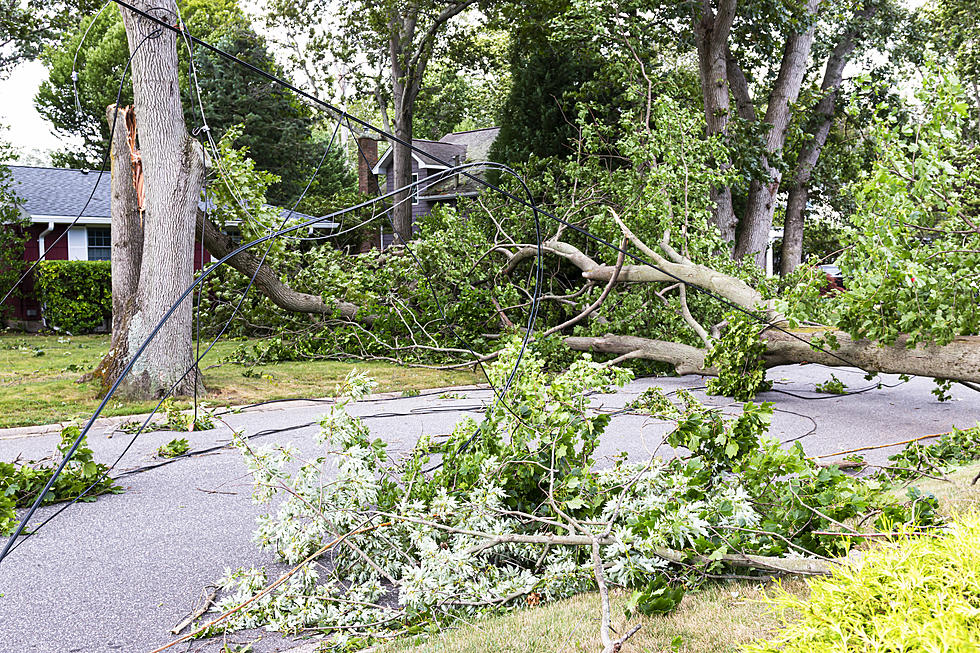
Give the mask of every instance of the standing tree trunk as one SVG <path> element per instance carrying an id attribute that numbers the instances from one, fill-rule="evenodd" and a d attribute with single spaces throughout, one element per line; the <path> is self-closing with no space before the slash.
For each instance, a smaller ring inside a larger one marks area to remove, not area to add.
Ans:
<path id="1" fill-rule="evenodd" d="M 769 159 L 780 156 L 785 144 L 787 129 L 792 115 L 791 106 L 797 99 L 808 64 L 815 35 L 815 27 L 812 22 L 818 5 L 817 0 L 808 0 L 804 15 L 811 23 L 804 31 L 790 35 L 787 40 L 779 72 L 770 95 L 765 120 L 769 127 L 766 140 L 766 155 L 763 161 L 763 168 L 769 178 L 765 181 L 752 180 L 745 212 L 741 220 L 738 239 L 734 254 L 736 260 L 753 255 L 761 268 L 764 264 L 782 172 Z"/>
<path id="2" fill-rule="evenodd" d="M 476 0 L 460 0 L 444 4 L 435 15 L 425 13 L 420 2 L 392 3 L 388 10 L 388 43 L 394 111 L 392 128 L 396 137 L 404 143 L 412 143 L 414 107 L 428 62 L 433 52 L 440 32 L 448 22 L 468 8 L 476 4 Z M 416 190 L 406 190 L 393 196 L 395 206 L 392 212 L 392 221 L 396 232 L 406 241 L 411 239 L 413 223 L 412 204 L 409 198 Z M 412 183 L 412 152 L 408 146 L 397 142 L 392 144 L 393 152 L 393 185 L 395 189 L 405 187 Z M 419 28 L 420 19 L 423 25 L 427 22 L 427 27 Z"/>
<path id="3" fill-rule="evenodd" d="M 736 0 L 720 0 L 716 13 L 709 0 L 702 0 L 701 15 L 695 19 L 694 31 L 698 54 L 699 68 L 705 114 L 707 136 L 726 135 L 729 119 L 729 83 L 726 71 L 726 54 L 727 44 L 736 8 Z M 736 222 L 733 206 L 731 189 L 728 185 L 711 189 L 711 199 L 714 205 L 713 218 L 724 241 L 731 242 L 735 240 Z M 730 161 L 717 162 L 721 170 L 730 168 Z"/>
<path id="4" fill-rule="evenodd" d="M 393 125 L 395 137 L 406 143 L 413 143 L 413 124 L 414 102 L 418 92 L 420 77 L 411 71 L 407 59 L 411 57 L 416 25 L 415 16 L 410 14 L 405 16 L 394 13 L 390 20 L 389 50 L 394 108 Z M 413 233 L 412 204 L 409 199 L 411 191 L 406 190 L 393 196 L 392 220 L 395 232 L 404 241 L 411 240 Z M 412 152 L 410 148 L 396 141 L 393 146 L 393 185 L 395 189 L 408 186 L 412 181 Z"/>
<path id="5" fill-rule="evenodd" d="M 176 34 L 136 14 L 121 8 L 131 54 L 135 52 L 131 64 L 138 135 L 144 172 L 145 208 L 142 218 L 142 247 L 138 257 L 125 250 L 120 268 L 130 270 L 122 284 L 132 284 L 131 271 L 138 267 L 138 278 L 118 314 L 113 317 L 113 364 L 99 366 L 105 368 L 104 385 L 114 383 L 123 367 L 133 360 L 135 353 L 193 281 L 193 250 L 195 221 L 203 180 L 203 149 L 186 131 L 180 99 Z M 159 397 L 174 387 L 179 395 L 193 392 L 195 375 L 185 373 L 194 363 L 192 344 L 192 303 L 188 297 L 167 319 L 144 352 L 138 357 L 120 389 L 125 395 L 137 397 Z M 118 217 L 114 210 L 113 232 L 120 231 L 120 238 L 131 238 L 132 200 L 120 197 Z M 151 3 L 146 0 L 135 0 L 135 6 L 173 24 L 176 19 L 174 0 Z M 132 177 L 127 174 L 116 174 L 113 181 L 113 190 Z M 117 149 L 115 171 L 123 172 Z M 135 240 L 127 240 L 129 249 Z"/>
<path id="6" fill-rule="evenodd" d="M 853 25 L 845 31 L 829 57 L 821 86 L 822 96 L 817 105 L 808 131 L 810 138 L 800 152 L 789 190 L 781 252 L 781 275 L 788 275 L 802 263 L 802 257 L 805 213 L 811 176 L 830 131 L 836 107 L 837 96 L 843 77 L 843 71 L 856 45 L 860 26 L 874 15 L 877 6 L 870 2 L 859 12 Z"/>

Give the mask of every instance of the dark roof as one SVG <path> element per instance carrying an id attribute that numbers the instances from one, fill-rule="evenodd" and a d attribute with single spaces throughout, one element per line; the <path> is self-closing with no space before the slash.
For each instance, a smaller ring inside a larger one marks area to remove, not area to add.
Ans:
<path id="1" fill-rule="evenodd" d="M 80 216 L 86 218 L 110 218 L 110 205 L 111 177 L 109 172 L 102 173 L 101 178 L 99 172 L 78 169 L 20 166 L 10 165 L 13 178 L 13 190 L 23 202 L 22 209 L 31 216 L 54 216 L 74 219 Z M 290 222 L 308 220 L 312 217 L 295 211 L 290 217 Z M 320 228 L 332 228 L 339 225 L 332 222 L 322 222 Z M 200 207 L 205 208 L 202 201 Z"/>
<path id="2" fill-rule="evenodd" d="M 447 167 L 437 159 L 453 164 L 464 161 L 467 149 L 464 145 L 421 139 L 413 139 L 413 145 L 419 150 L 413 150 L 412 156 L 422 161 L 422 167 L 443 169 Z M 380 158 L 374 169 L 378 174 L 382 170 L 391 166 L 393 148 L 389 147 Z"/>
<path id="3" fill-rule="evenodd" d="M 102 174 L 101 181 L 99 172 L 64 168 L 45 168 L 21 166 L 9 166 L 13 177 L 13 190 L 23 202 L 23 209 L 29 214 L 36 216 L 63 216 L 76 218 L 85 207 L 84 217 L 109 217 L 110 176 L 108 172 Z M 85 205 L 95 186 L 95 193 L 87 207 Z"/>
<path id="4" fill-rule="evenodd" d="M 423 167 L 442 169 L 447 167 L 436 159 L 455 165 L 462 163 L 486 160 L 492 145 L 500 131 L 499 126 L 481 129 L 450 133 L 438 141 L 414 139 L 413 144 L 417 149 L 412 154 L 423 162 Z M 374 169 L 376 174 L 385 174 L 381 171 L 391 166 L 392 149 L 390 146 L 380 158 Z"/>

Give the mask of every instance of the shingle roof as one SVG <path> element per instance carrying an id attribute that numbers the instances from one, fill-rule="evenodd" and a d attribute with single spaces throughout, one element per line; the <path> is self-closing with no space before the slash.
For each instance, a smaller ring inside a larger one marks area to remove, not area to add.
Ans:
<path id="1" fill-rule="evenodd" d="M 99 172 L 76 169 L 19 166 L 10 167 L 13 178 L 13 190 L 23 202 L 22 209 L 31 216 L 60 217 L 72 220 L 79 217 L 86 218 L 110 218 L 110 201 L 111 181 L 109 172 L 102 173 L 101 181 Z M 308 220 L 312 217 L 295 211 L 290 217 L 290 223 Z M 324 222 L 317 226 L 324 228 L 332 228 L 338 226 L 335 222 Z M 94 187 L 96 191 L 86 207 L 86 202 L 92 194 Z M 284 218 L 287 210 L 283 209 Z"/>
<path id="2" fill-rule="evenodd" d="M 465 162 L 483 161 L 487 160 L 491 146 L 496 139 L 500 130 L 499 126 L 481 129 L 450 133 L 445 136 L 439 141 L 465 146 Z"/>
<path id="3" fill-rule="evenodd" d="M 84 217 L 110 218 L 109 206 L 110 202 L 110 173 L 103 173 L 100 181 L 100 173 L 76 169 L 60 168 L 45 168 L 21 166 L 9 166 L 13 177 L 13 190 L 24 202 L 23 209 L 33 216 L 61 216 L 75 218 L 84 210 Z M 97 183 L 96 192 L 86 208 L 85 204 Z"/>
<path id="4" fill-rule="evenodd" d="M 418 139 L 413 139 L 413 145 L 419 150 L 413 150 L 412 156 L 421 161 L 421 167 L 427 168 L 444 169 L 448 167 L 438 160 L 454 164 L 464 161 L 466 154 L 466 146 L 447 142 Z M 389 147 L 381 156 L 374 168 L 374 174 L 384 174 L 383 169 L 391 165 L 393 148 Z"/>

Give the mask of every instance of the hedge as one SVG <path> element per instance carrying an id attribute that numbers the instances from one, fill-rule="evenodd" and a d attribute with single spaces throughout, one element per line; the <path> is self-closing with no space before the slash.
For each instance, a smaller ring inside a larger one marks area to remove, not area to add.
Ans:
<path id="1" fill-rule="evenodd" d="M 109 261 L 41 261 L 37 269 L 36 286 L 47 326 L 73 334 L 79 334 L 93 331 L 111 318 L 111 265 Z"/>

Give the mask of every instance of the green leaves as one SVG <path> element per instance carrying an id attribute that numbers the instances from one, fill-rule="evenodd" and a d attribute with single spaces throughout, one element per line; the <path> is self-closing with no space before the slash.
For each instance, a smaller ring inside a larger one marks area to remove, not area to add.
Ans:
<path id="1" fill-rule="evenodd" d="M 111 319 L 112 310 L 111 281 L 110 275 L 111 265 L 109 261 L 68 261 L 44 260 L 38 264 L 36 276 L 36 285 L 43 308 L 43 313 L 48 324 L 56 329 L 73 334 L 90 332 Z"/>
<path id="2" fill-rule="evenodd" d="M 651 616 L 657 614 L 666 614 L 673 611 L 680 603 L 685 593 L 684 587 L 670 582 L 665 574 L 654 574 L 649 583 L 643 588 L 633 592 L 628 602 L 624 612 L 627 619 L 632 619 L 634 615 Z"/>
<path id="3" fill-rule="evenodd" d="M 760 323 L 752 317 L 741 312 L 734 312 L 727 315 L 728 326 L 724 331 L 721 338 L 713 342 L 711 348 L 705 358 L 705 365 L 715 367 L 718 371 L 718 378 L 709 380 L 707 384 L 709 394 L 721 394 L 744 402 L 752 399 L 757 393 L 771 389 L 772 385 L 766 378 L 764 355 L 767 347 L 760 337 Z"/>
<path id="4" fill-rule="evenodd" d="M 56 465 L 31 461 L 22 465 L 0 462 L 0 534 L 10 533 L 17 524 L 15 508 L 25 508 L 31 506 L 55 469 Z M 102 476 L 107 472 L 107 466 L 94 462 L 92 450 L 83 441 L 41 503 L 47 504 L 74 499 L 87 489 L 87 495 L 82 501 L 94 500 L 96 496 L 109 492 L 121 492 L 122 488 L 116 485 L 111 478 Z M 63 428 L 57 450 L 61 456 L 65 456 L 81 432 L 77 424 Z"/>

